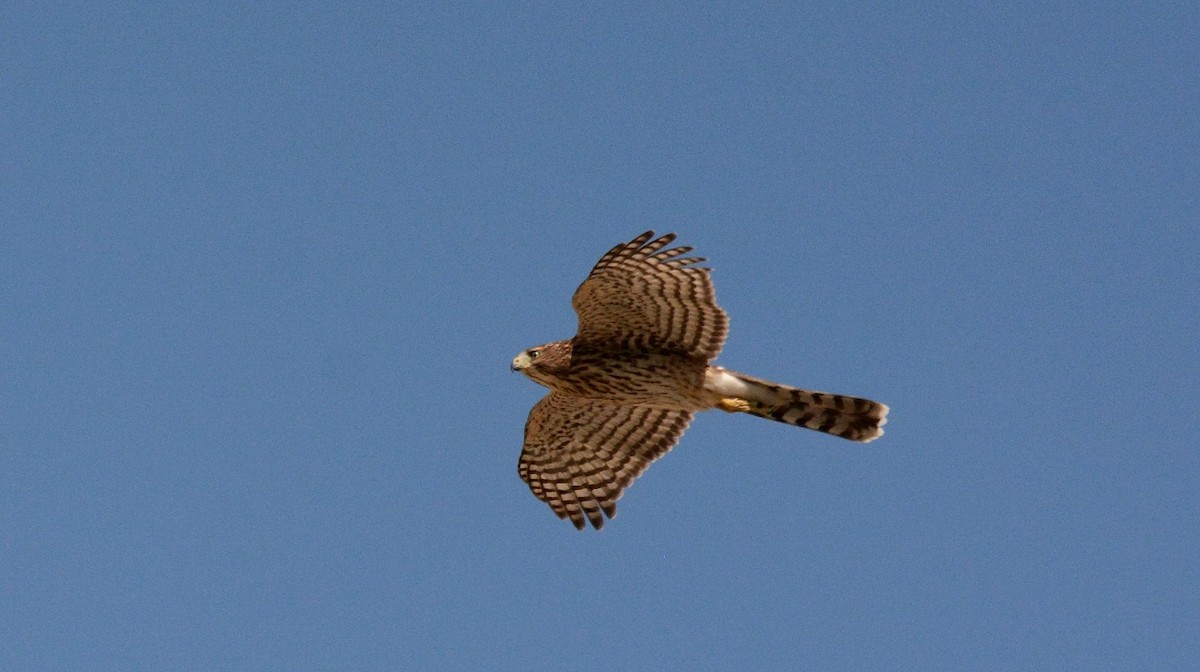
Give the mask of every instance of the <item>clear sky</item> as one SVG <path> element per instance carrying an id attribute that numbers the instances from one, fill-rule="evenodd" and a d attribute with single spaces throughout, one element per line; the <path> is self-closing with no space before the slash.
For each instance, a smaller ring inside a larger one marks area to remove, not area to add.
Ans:
<path id="1" fill-rule="evenodd" d="M 1200 670 L 1200 41 L 1196 3 L 954 3 L 898 9 L 891 3 L 425 3 L 15 3 L 0 12 L 0 670 L 252 670 L 539 669 Z M 746 416 L 702 413 L 679 445 L 632 486 L 606 530 L 578 532 L 532 496 L 515 471 L 526 413 L 544 390 L 507 367 L 520 349 L 574 333 L 569 296 L 604 250 L 647 229 L 675 232 L 709 261 L 733 330 L 719 363 L 765 378 L 878 399 L 893 407 L 885 438 L 865 446 Z"/>

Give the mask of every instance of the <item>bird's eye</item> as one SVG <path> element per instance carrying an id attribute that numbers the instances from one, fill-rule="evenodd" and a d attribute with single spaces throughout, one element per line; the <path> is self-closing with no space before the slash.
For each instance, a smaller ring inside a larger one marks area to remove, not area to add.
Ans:
<path id="1" fill-rule="evenodd" d="M 540 351 L 538 350 L 530 350 L 528 352 L 530 359 L 536 359 L 540 355 Z"/>

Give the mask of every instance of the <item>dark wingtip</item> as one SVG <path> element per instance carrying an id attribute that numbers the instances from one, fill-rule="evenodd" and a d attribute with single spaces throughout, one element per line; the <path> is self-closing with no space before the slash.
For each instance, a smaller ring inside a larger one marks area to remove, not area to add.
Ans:
<path id="1" fill-rule="evenodd" d="M 655 230 L 647 230 L 632 240 L 628 245 L 640 246 L 651 240 L 655 235 Z"/>

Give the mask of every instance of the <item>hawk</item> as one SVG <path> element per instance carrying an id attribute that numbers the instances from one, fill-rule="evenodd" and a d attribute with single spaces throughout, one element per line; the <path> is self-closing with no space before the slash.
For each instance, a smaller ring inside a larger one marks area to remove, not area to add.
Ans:
<path id="1" fill-rule="evenodd" d="M 513 358 L 511 367 L 551 390 L 529 413 L 517 472 L 536 496 L 582 531 L 588 521 L 597 531 L 616 514 L 616 503 L 627 486 L 678 442 L 696 412 L 715 408 L 749 414 L 865 443 L 881 437 L 889 407 L 872 400 L 793 388 L 712 365 L 722 347 L 728 331 L 728 317 L 716 302 L 709 269 L 695 266 L 706 259 L 686 256 L 692 247 L 668 247 L 676 235 L 648 232 L 615 247 L 602 257 L 573 295 L 572 304 L 578 315 L 578 333 L 572 338 L 529 348 Z"/>

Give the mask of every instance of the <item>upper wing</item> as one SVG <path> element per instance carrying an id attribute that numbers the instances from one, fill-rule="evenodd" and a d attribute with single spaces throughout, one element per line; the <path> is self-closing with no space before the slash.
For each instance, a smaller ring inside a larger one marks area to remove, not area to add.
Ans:
<path id="1" fill-rule="evenodd" d="M 691 247 L 663 248 L 675 239 L 675 234 L 668 234 L 653 240 L 654 232 L 648 231 L 632 241 L 616 246 L 601 258 L 573 296 L 572 304 L 579 316 L 579 327 L 575 345 L 601 344 L 608 348 L 619 347 L 637 350 L 655 349 L 677 352 L 709 361 L 715 358 L 723 345 L 728 329 L 728 317 L 716 302 L 709 269 L 692 266 L 705 259 L 680 256 L 692 251 Z"/>
<path id="2" fill-rule="evenodd" d="M 524 446 L 518 465 L 518 473 L 538 498 L 546 502 L 560 518 L 569 518 L 578 529 L 584 529 L 586 519 L 598 530 L 603 527 L 605 514 L 610 518 L 616 516 L 616 503 L 625 488 L 655 460 L 676 444 L 691 420 L 693 413 L 583 399 L 551 392 L 534 406 L 526 423 Z"/>

